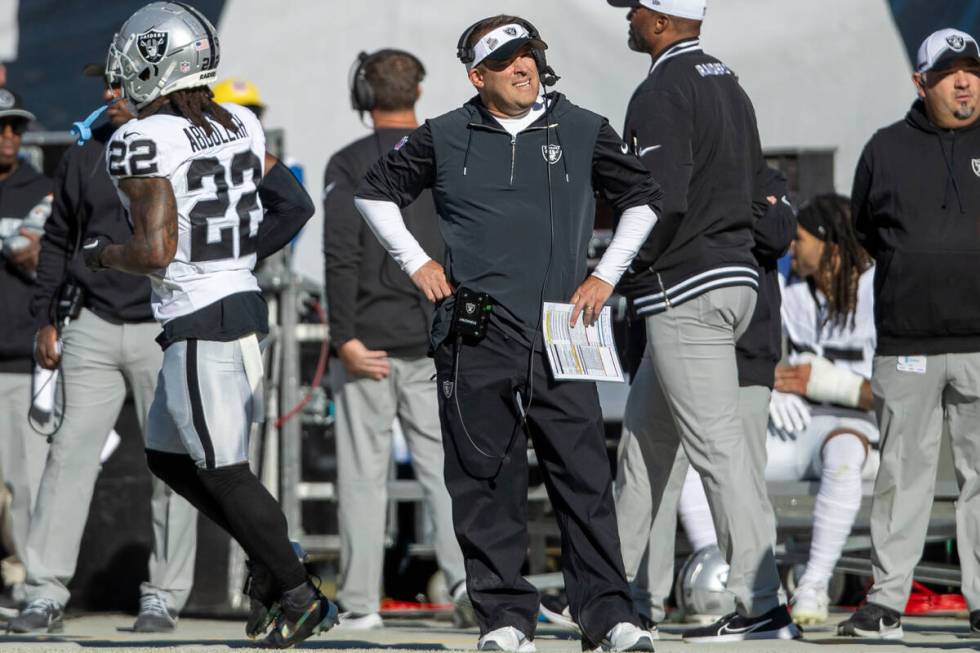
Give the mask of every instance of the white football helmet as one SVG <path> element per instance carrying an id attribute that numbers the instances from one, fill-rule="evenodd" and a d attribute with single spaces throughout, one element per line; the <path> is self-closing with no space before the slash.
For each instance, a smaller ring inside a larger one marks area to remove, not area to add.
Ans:
<path id="1" fill-rule="evenodd" d="M 139 110 L 159 97 L 177 90 L 206 85 L 216 79 L 220 50 L 216 30 L 200 11 L 182 2 L 157 1 L 146 5 L 133 14 L 114 37 L 109 49 L 106 70 L 107 81 L 111 84 L 121 84 L 124 96 Z"/>

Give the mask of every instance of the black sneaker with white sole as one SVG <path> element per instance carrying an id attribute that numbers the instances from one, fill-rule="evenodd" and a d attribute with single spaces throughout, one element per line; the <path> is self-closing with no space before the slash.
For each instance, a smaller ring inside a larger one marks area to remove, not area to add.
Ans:
<path id="1" fill-rule="evenodd" d="M 755 617 L 747 617 L 732 613 L 723 617 L 711 625 L 686 631 L 682 637 L 684 642 L 701 643 L 717 643 L 750 640 L 773 639 L 799 639 L 803 632 L 794 624 L 786 607 L 782 605 L 762 615 Z"/>
<path id="2" fill-rule="evenodd" d="M 838 625 L 837 630 L 838 635 L 876 639 L 902 639 L 904 635 L 901 623 L 901 616 L 899 612 L 874 603 L 866 603 L 849 618 Z"/>

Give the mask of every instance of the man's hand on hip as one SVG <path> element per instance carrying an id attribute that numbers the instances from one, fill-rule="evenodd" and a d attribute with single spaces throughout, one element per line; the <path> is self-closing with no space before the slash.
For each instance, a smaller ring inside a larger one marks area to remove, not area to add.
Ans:
<path id="1" fill-rule="evenodd" d="M 602 309 L 613 291 L 613 286 L 591 274 L 578 288 L 571 297 L 570 301 L 574 306 L 569 324 L 574 328 L 581 313 L 585 327 L 595 324 Z"/>
<path id="2" fill-rule="evenodd" d="M 47 325 L 40 329 L 36 335 L 35 346 L 35 360 L 41 367 L 50 370 L 56 369 L 61 357 L 57 342 L 58 338 L 57 329 L 52 325 Z"/>
<path id="3" fill-rule="evenodd" d="M 390 365 L 386 352 L 379 350 L 370 350 L 359 340 L 355 338 L 347 341 L 336 350 L 349 375 L 357 377 L 365 377 L 377 380 L 385 379 L 390 374 Z"/>
<path id="4" fill-rule="evenodd" d="M 411 275 L 411 279 L 418 289 L 422 291 L 430 302 L 434 303 L 452 296 L 454 289 L 448 280 L 443 266 L 433 260 L 429 260 Z"/>

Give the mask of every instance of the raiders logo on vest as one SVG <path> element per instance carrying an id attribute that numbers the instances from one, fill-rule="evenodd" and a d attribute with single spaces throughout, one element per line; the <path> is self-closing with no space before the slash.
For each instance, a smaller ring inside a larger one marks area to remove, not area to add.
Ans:
<path id="1" fill-rule="evenodd" d="M 971 164 L 974 174 L 980 177 L 980 159 L 973 158 L 975 159 L 971 159 Z"/>
<path id="2" fill-rule="evenodd" d="M 138 50 L 143 59 L 149 63 L 155 64 L 161 61 L 167 52 L 168 38 L 168 33 L 150 29 L 136 37 Z"/>
<path id="3" fill-rule="evenodd" d="M 554 144 L 546 145 L 541 146 L 542 156 L 551 166 L 555 164 L 562 158 L 562 150 L 560 145 Z"/>

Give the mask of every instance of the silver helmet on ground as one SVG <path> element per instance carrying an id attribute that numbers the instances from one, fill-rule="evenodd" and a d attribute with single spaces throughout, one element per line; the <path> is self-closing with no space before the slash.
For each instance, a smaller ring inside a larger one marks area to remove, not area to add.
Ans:
<path id="1" fill-rule="evenodd" d="M 734 596 L 726 589 L 729 572 L 729 567 L 717 545 L 709 545 L 690 555 L 684 564 L 678 576 L 675 588 L 675 599 L 686 619 L 696 621 L 710 621 L 735 611 Z"/>
<path id="2" fill-rule="evenodd" d="M 121 85 L 124 96 L 139 110 L 159 97 L 181 89 L 207 85 L 215 80 L 220 56 L 219 42 L 216 30 L 201 12 L 185 3 L 160 1 L 150 3 L 135 12 L 124 24 L 110 44 L 106 67 L 107 82 Z"/>

